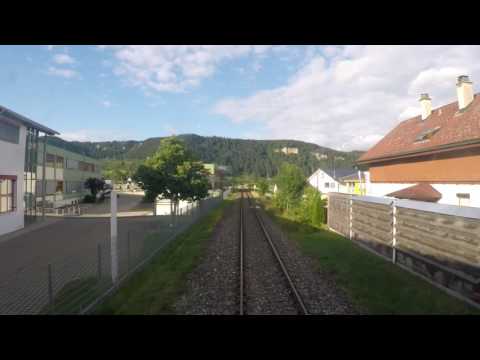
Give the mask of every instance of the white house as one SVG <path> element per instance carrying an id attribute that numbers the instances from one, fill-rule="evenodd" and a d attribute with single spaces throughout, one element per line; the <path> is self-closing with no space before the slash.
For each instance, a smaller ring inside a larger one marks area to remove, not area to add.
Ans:
<path id="1" fill-rule="evenodd" d="M 318 190 L 323 194 L 327 194 L 331 192 L 348 192 L 348 188 L 346 184 L 340 180 L 340 179 L 349 175 L 356 174 L 356 170 L 351 168 L 327 169 L 323 169 L 319 168 L 307 180 L 310 185 L 314 187 Z"/>
<path id="2" fill-rule="evenodd" d="M 25 189 L 30 186 L 42 186 L 42 180 L 36 178 L 36 172 L 37 150 L 39 146 L 38 138 L 40 132 L 50 136 L 58 133 L 4 107 L 0 106 L 0 235 L 5 234 L 23 228 L 25 223 L 24 217 L 37 209 L 36 204 L 24 199 Z"/>

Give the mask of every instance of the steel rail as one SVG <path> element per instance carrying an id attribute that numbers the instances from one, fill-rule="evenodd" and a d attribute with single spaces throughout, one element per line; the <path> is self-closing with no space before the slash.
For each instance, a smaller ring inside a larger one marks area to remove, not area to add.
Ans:
<path id="1" fill-rule="evenodd" d="M 239 228 L 240 234 L 240 267 L 239 271 L 240 277 L 240 288 L 239 307 L 239 311 L 240 315 L 244 315 L 244 215 L 243 192 L 241 192 L 240 209 L 240 230 Z"/>
<path id="2" fill-rule="evenodd" d="M 309 315 L 308 311 L 301 296 L 292 280 L 292 279 L 275 245 L 272 240 L 270 235 L 267 230 L 262 220 L 256 210 L 254 210 L 255 217 L 261 228 L 264 235 L 267 240 L 274 255 L 287 281 L 294 296 L 295 300 L 299 306 L 303 315 Z M 248 194 L 246 196 L 250 205 L 252 203 Z"/>

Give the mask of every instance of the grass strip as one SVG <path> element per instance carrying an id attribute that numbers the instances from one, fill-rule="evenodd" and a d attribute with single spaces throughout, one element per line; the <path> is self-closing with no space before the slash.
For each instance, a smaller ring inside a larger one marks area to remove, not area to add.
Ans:
<path id="1" fill-rule="evenodd" d="M 330 274 L 339 286 L 344 289 L 358 309 L 369 314 L 480 314 L 479 310 L 452 296 L 422 279 L 379 257 L 358 246 L 344 237 L 325 228 L 317 228 L 294 221 L 276 209 L 270 201 L 262 200 L 266 210 L 290 238 L 297 242 L 301 251 L 315 260 L 319 269 Z"/>
<path id="2" fill-rule="evenodd" d="M 226 207 L 231 205 L 232 201 L 224 200 L 220 205 L 204 218 L 180 235 L 169 244 L 143 269 L 133 276 L 111 297 L 98 307 L 96 314 L 174 314 L 174 305 L 180 295 L 185 291 L 187 276 L 196 266 L 199 262 L 206 249 L 207 240 L 211 237 L 216 224 L 220 221 Z"/>

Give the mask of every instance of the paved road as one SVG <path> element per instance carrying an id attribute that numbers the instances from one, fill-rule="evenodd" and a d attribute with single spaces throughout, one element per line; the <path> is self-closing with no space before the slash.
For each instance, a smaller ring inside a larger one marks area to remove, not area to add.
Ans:
<path id="1" fill-rule="evenodd" d="M 54 280 L 54 293 L 58 292 L 67 282 L 79 277 L 93 276 L 97 273 L 98 255 L 98 247 L 100 243 L 102 254 L 103 272 L 104 276 L 109 276 L 110 237 L 109 218 L 57 218 L 30 231 L 25 231 L 0 243 L 0 314 L 17 313 L 34 313 L 47 304 L 48 300 L 48 264 L 52 264 Z M 126 249 L 126 235 L 130 234 L 131 248 L 140 254 L 143 250 L 145 235 L 150 232 L 169 232 L 168 218 L 148 216 L 142 217 L 118 218 L 119 246 L 119 257 L 125 257 Z M 126 262 L 122 262 L 120 272 L 125 272 Z"/>

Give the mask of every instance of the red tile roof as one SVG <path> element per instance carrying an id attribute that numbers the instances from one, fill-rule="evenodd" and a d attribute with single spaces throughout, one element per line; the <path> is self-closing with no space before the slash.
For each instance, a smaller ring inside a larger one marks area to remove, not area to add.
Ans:
<path id="1" fill-rule="evenodd" d="M 442 196 L 441 193 L 434 189 L 430 184 L 426 183 L 421 183 L 392 193 L 385 195 L 387 196 L 394 197 L 400 199 L 405 199 L 422 201 L 431 202 L 436 202 L 441 199 Z"/>
<path id="2" fill-rule="evenodd" d="M 358 162 L 370 161 L 376 159 L 383 158 L 415 152 L 420 152 L 434 150 L 443 146 L 477 140 L 480 142 L 480 97 L 476 93 L 474 99 L 470 105 L 462 111 L 458 111 L 458 102 L 456 101 L 432 111 L 431 115 L 423 121 L 420 115 L 403 121 L 391 131 L 381 140 L 359 158 Z M 439 127 L 439 130 L 433 134 L 429 140 L 421 142 L 416 142 L 416 139 L 422 132 Z"/>

